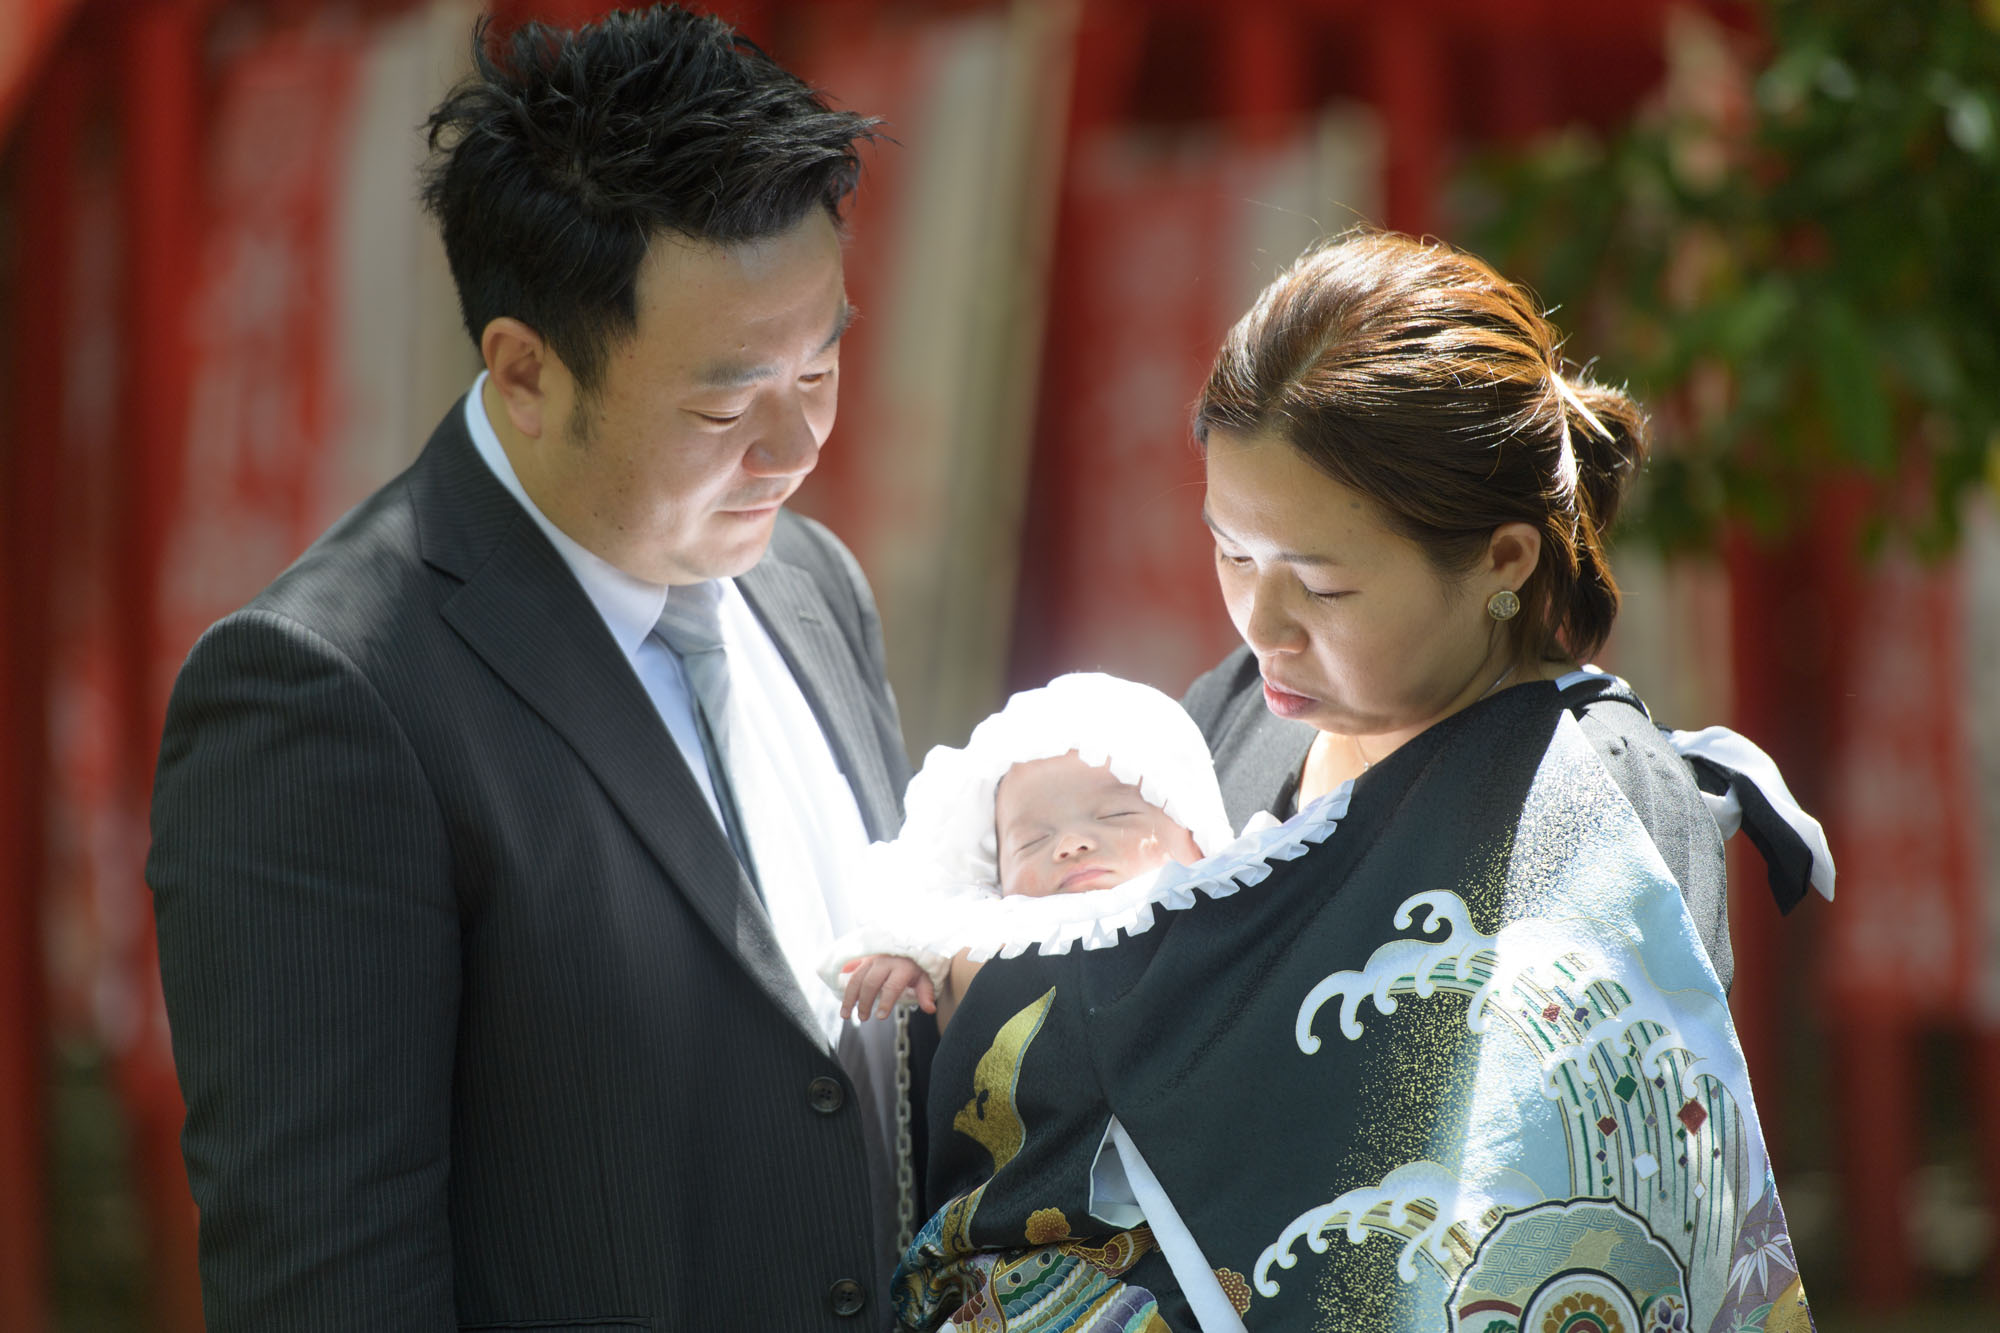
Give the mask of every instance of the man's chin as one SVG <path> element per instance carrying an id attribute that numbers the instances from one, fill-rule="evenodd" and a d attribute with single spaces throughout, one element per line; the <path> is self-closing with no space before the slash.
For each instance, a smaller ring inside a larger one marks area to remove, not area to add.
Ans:
<path id="1" fill-rule="evenodd" d="M 711 517 L 702 550 L 698 554 L 709 578 L 736 577 L 746 573 L 762 559 L 770 543 L 780 505 L 754 511 L 718 511 Z"/>

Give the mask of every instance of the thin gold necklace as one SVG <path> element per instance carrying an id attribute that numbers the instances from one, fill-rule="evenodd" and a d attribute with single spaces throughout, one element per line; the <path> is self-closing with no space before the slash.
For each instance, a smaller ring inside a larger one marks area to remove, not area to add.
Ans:
<path id="1" fill-rule="evenodd" d="M 1510 678 L 1516 668 L 1517 663 L 1509 665 L 1479 697 L 1475 702 L 1479 702 L 1490 696 Z"/>

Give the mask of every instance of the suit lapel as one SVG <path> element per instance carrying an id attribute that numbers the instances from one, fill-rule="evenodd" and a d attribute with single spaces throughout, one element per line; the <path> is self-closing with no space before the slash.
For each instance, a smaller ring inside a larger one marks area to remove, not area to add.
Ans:
<path id="1" fill-rule="evenodd" d="M 879 840 L 896 836 L 896 795 L 870 726 L 870 700 L 853 664 L 853 655 L 810 575 L 770 554 L 757 567 L 735 580 L 778 647 L 829 742 L 837 763 L 853 790 L 870 837 Z"/>
<path id="2" fill-rule="evenodd" d="M 426 525 L 427 558 L 441 553 L 468 570 L 462 587 L 442 605 L 441 614 L 474 652 L 575 749 L 638 838 L 729 951 L 819 1050 L 828 1046 L 787 965 L 769 920 L 644 688 L 575 578 L 533 522 L 484 468 L 462 428 L 450 440 L 444 430 L 433 443 L 444 448 L 432 480 L 458 483 L 470 493 L 456 497 L 430 495 L 433 522 Z M 473 541 L 468 517 L 487 513 L 485 541 Z M 481 481 L 507 501 L 505 510 L 495 509 Z M 467 546 L 490 545 L 490 552 L 474 563 Z M 460 549 L 435 551 L 434 533 Z M 438 504 L 455 499 L 461 503 L 449 513 L 436 512 Z M 419 492 L 420 518 L 428 502 Z"/>

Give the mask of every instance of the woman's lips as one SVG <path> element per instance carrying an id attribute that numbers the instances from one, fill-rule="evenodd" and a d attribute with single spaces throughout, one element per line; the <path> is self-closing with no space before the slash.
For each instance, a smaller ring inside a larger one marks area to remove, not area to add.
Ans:
<path id="1" fill-rule="evenodd" d="M 1312 697 L 1294 693 L 1265 680 L 1263 684 L 1263 690 L 1268 709 L 1278 716 L 1294 719 L 1302 717 L 1313 711 L 1319 702 Z"/>

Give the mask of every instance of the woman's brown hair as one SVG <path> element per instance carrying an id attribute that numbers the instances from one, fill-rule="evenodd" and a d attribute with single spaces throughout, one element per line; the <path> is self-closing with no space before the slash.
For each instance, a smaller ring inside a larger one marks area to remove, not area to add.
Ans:
<path id="1" fill-rule="evenodd" d="M 1542 557 L 1521 592 L 1516 643 L 1542 657 L 1587 658 L 1604 643 L 1619 607 L 1619 596 L 1602 541 L 1647 450 L 1646 418 L 1632 398 L 1564 368 L 1558 334 L 1527 294 L 1479 259 L 1444 244 L 1361 228 L 1314 246 L 1271 283 L 1226 338 L 1194 414 L 1196 438 L 1205 445 L 1212 430 L 1283 438 L 1331 478 L 1373 500 L 1393 527 L 1422 547 L 1441 573 L 1453 578 L 1471 571 L 1501 523 L 1527 522 L 1542 534 Z"/>

